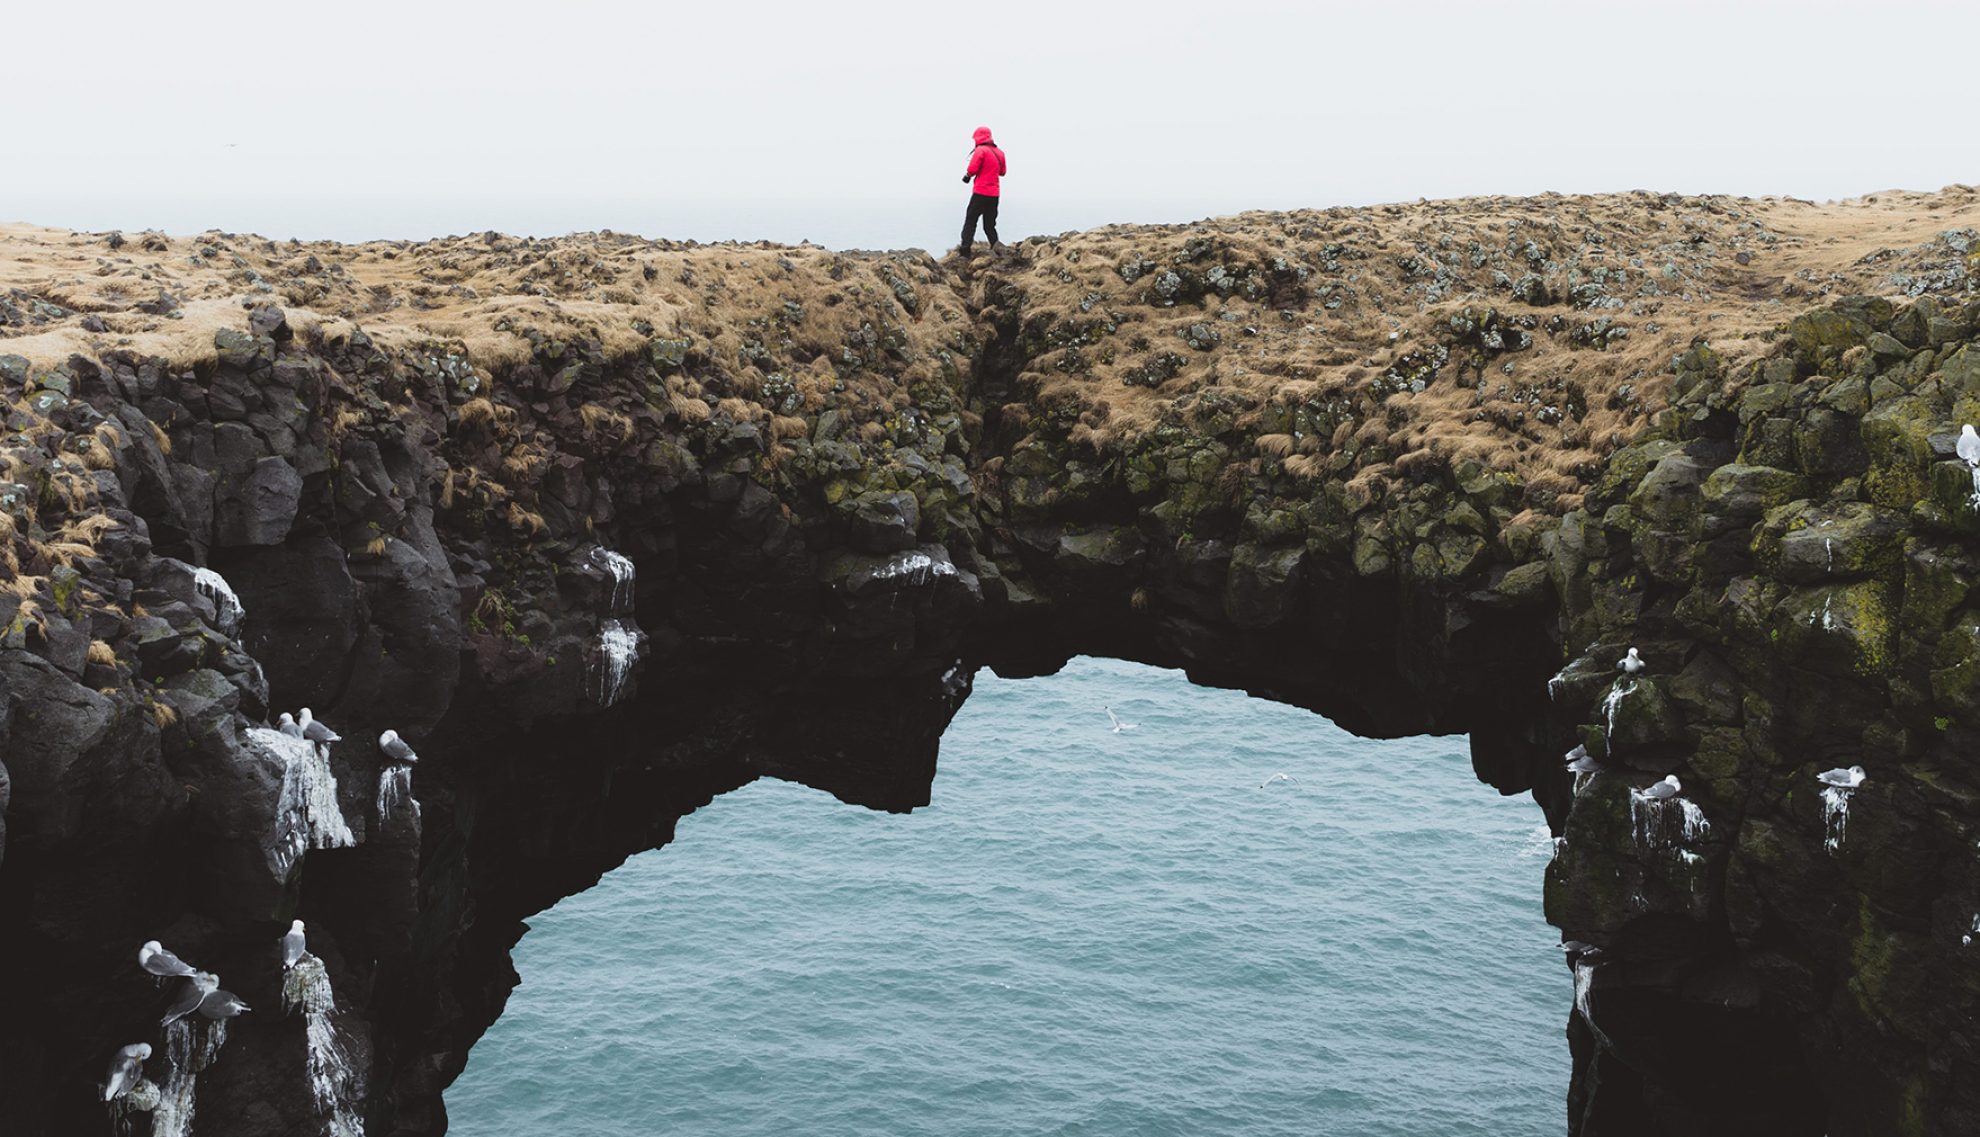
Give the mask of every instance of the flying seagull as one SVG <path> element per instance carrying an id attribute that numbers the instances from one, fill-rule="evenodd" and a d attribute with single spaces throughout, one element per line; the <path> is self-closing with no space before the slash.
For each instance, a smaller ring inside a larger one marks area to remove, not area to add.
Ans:
<path id="1" fill-rule="evenodd" d="M 1294 777 L 1284 772 L 1277 772 L 1260 784 L 1259 788 L 1263 789 L 1278 781 L 1298 781 Z"/>
<path id="2" fill-rule="evenodd" d="M 153 940 L 141 945 L 138 954 L 138 963 L 143 970 L 152 975 L 162 977 L 184 976 L 189 977 L 195 974 L 195 970 L 170 951 L 163 949 L 159 941 Z"/>
<path id="3" fill-rule="evenodd" d="M 1980 433 L 1976 433 L 1974 424 L 1963 424 L 1960 436 L 1956 443 L 1956 452 L 1959 457 L 1973 467 L 1980 468 Z"/>
<path id="4" fill-rule="evenodd" d="M 292 714 L 285 712 L 279 716 L 278 729 L 280 733 L 287 736 L 299 738 L 303 737 L 303 731 Z"/>
<path id="5" fill-rule="evenodd" d="M 418 757 L 409 744 L 402 739 L 395 730 L 388 729 L 379 736 L 378 743 L 379 748 L 389 761 L 408 764 L 417 763 Z"/>
<path id="6" fill-rule="evenodd" d="M 280 941 L 284 969 L 293 968 L 305 953 L 305 942 L 304 921 L 295 918 L 289 931 L 282 936 Z"/>
<path id="7" fill-rule="evenodd" d="M 310 708 L 304 706 L 300 711 L 298 724 L 304 737 L 318 744 L 330 744 L 341 740 L 341 736 L 321 722 L 313 718 Z"/>
<path id="8" fill-rule="evenodd" d="M 186 977 L 179 992 L 161 1020 L 161 1026 L 168 1025 L 199 1008 L 205 998 L 217 989 L 217 977 L 205 972 L 197 972 L 191 976 Z"/>
<path id="9" fill-rule="evenodd" d="M 1664 779 L 1636 792 L 1642 797 L 1649 800 L 1665 800 L 1677 796 L 1681 790 L 1681 785 L 1676 775 L 1667 775 Z"/>
<path id="10" fill-rule="evenodd" d="M 121 1047 L 110 1059 L 108 1077 L 102 1087 L 102 1101 L 109 1102 L 128 1093 L 142 1080 L 142 1063 L 152 1055 L 152 1047 L 147 1043 L 137 1043 Z"/>
<path id="11" fill-rule="evenodd" d="M 244 1012 L 251 1010 L 238 996 L 228 991 L 216 989 L 207 993 L 199 1004 L 197 1009 L 201 1015 L 209 1019 L 219 1020 L 233 1018 Z"/>
<path id="12" fill-rule="evenodd" d="M 1867 780 L 1863 766 L 1857 765 L 1846 769 L 1840 768 L 1831 769 L 1817 774 L 1818 780 L 1827 786 L 1848 789 L 1860 787 Z"/>
<path id="13" fill-rule="evenodd" d="M 1112 711 L 1110 706 L 1104 708 L 1112 724 L 1112 732 L 1117 733 L 1136 729 L 1138 724 L 1120 720 Z"/>
<path id="14" fill-rule="evenodd" d="M 1637 648 L 1630 647 L 1625 657 L 1618 661 L 1617 667 L 1628 675 L 1636 675 L 1648 666 L 1640 656 Z"/>

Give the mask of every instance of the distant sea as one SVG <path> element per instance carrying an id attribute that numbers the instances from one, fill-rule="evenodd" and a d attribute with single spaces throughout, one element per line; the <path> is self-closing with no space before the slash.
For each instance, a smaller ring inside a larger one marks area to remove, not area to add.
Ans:
<path id="1" fill-rule="evenodd" d="M 1210 1135 L 1555 1137 L 1564 1132 L 1571 980 L 1539 905 L 1549 843 L 1538 807 L 1475 782 L 1461 737 L 1359 740 L 1309 712 L 1192 685 L 1178 672 L 1081 657 L 1054 676 L 1018 681 L 983 673 L 943 740 L 932 805 L 905 817 L 868 812 L 796 785 L 762 779 L 683 819 L 674 845 L 642 855 L 533 920 L 515 955 L 522 983 L 446 1098 L 454 1133 L 468 1137 L 654 1137 L 969 1137 Z M 1137 728 L 1114 733 L 1104 707 Z"/>

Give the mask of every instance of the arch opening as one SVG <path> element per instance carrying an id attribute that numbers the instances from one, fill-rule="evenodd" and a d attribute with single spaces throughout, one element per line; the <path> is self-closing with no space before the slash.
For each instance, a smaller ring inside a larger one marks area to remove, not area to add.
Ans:
<path id="1" fill-rule="evenodd" d="M 515 952 L 523 983 L 447 1097 L 455 1133 L 501 1137 L 550 1121 L 589 1132 L 810 1133 L 1214 1133 L 1401 1132 L 1558 1133 L 1570 1067 L 1561 1018 L 1571 990 L 1540 909 L 1540 881 L 1552 843 L 1539 808 L 1476 784 L 1462 737 L 1371 740 L 1352 736 L 1316 715 L 1143 665 L 1081 657 L 1054 675 L 1017 681 L 984 673 L 946 733 L 932 804 L 902 818 L 843 808 L 793 782 L 754 783 L 682 821 L 675 848 L 646 853 L 543 914 Z M 1134 729 L 1112 731 L 1106 707 Z"/>

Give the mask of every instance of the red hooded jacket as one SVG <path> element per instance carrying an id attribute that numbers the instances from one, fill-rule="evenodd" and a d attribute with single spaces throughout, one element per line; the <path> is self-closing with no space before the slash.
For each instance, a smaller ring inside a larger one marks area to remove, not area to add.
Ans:
<path id="1" fill-rule="evenodd" d="M 979 127 L 972 133 L 976 145 L 969 158 L 966 173 L 974 176 L 974 193 L 997 197 L 1000 193 L 1000 177 L 1008 172 L 1006 154 L 992 141 L 992 133 L 988 127 Z"/>

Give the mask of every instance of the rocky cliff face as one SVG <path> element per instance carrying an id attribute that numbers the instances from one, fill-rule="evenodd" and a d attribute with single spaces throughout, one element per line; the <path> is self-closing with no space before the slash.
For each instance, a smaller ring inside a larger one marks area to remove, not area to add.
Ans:
<path id="1" fill-rule="evenodd" d="M 1573 1133 L 1959 1133 L 1980 1125 L 1971 1028 L 1979 995 L 1980 834 L 1972 733 L 1980 716 L 1976 481 L 1951 442 L 1980 407 L 1980 316 L 1957 231 L 1802 284 L 1923 294 L 1778 309 L 1791 272 L 1746 283 L 1727 266 L 1799 240 L 1756 203 L 1668 198 L 1629 228 L 1588 200 L 1510 228 L 1485 209 L 1403 233 L 1369 213 L 1255 217 L 1242 232 L 1120 231 L 1026 244 L 1012 261 L 971 274 L 924 257 L 739 246 L 689 250 L 607 238 L 539 248 L 495 238 L 349 256 L 209 237 L 190 259 L 229 267 L 212 299 L 170 246 L 135 267 L 164 279 L 158 300 L 50 287 L 11 293 L 24 354 L 0 358 L 12 407 L 4 447 L 8 586 L 0 594 L 0 970 L 31 979 L 0 991 L 0 1129 L 75 1133 L 105 1124 L 93 1085 L 119 1045 L 153 1042 L 146 1087 L 119 1108 L 150 1131 L 439 1133 L 442 1091 L 506 998 L 521 920 L 670 836 L 679 816 L 761 774 L 795 779 L 880 810 L 925 803 L 941 734 L 979 666 L 1038 674 L 1081 652 L 1144 660 L 1316 710 L 1369 735 L 1469 732 L 1480 780 L 1539 798 L 1561 839 L 1546 898 L 1575 968 Z M 134 966 L 136 945 L 156 937 L 257 1008 L 226 1026 L 158 1027 L 169 995 Z M 286 1019 L 278 937 L 299 916 L 324 978 Z M 267 729 L 304 705 L 344 735 L 325 752 Z M 1757 335 L 1669 345 L 1692 312 L 1721 312 Z M 420 264 L 417 283 L 364 284 L 364 259 Z M 172 310 L 200 326 L 196 352 L 160 346 Z M 372 741 L 389 727 L 419 751 L 409 775 Z M 1854 764 L 1868 780 L 1825 796 L 1815 772 Z M 1631 267 L 1651 233 L 1674 237 L 1663 263 Z M 391 324 L 422 303 L 462 325 Z M 1641 792 L 1669 773 L 1684 787 L 1668 801 Z M 1592 773 L 1561 769 L 1578 745 Z"/>

